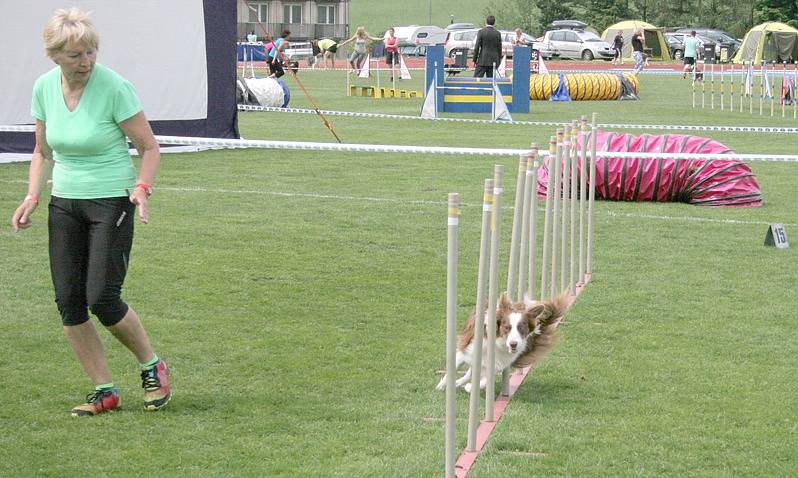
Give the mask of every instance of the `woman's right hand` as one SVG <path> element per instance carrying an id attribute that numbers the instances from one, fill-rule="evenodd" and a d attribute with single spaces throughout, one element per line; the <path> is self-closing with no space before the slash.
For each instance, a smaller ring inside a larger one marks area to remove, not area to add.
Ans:
<path id="1" fill-rule="evenodd" d="M 11 224 L 14 232 L 18 232 L 20 230 L 29 228 L 32 224 L 30 217 L 35 210 L 38 204 L 38 200 L 30 197 L 26 197 L 17 209 L 12 217 Z"/>

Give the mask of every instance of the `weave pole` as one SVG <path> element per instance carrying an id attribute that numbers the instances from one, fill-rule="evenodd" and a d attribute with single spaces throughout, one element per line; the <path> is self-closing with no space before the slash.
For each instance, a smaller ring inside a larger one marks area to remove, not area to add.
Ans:
<path id="1" fill-rule="evenodd" d="M 781 100 L 781 116 L 782 118 L 786 117 L 785 110 L 787 106 L 787 102 L 785 100 L 785 96 L 784 85 L 787 81 L 787 63 L 786 61 L 781 64 L 781 86 L 779 89 L 780 95 L 779 99 Z"/>
<path id="2" fill-rule="evenodd" d="M 593 265 L 594 229 L 594 206 L 596 190 L 596 177 L 597 121 L 597 113 L 593 113 L 591 125 L 591 151 L 590 164 L 589 187 L 588 210 L 588 229 L 587 246 L 586 283 L 592 279 Z"/>
<path id="3" fill-rule="evenodd" d="M 457 300 L 458 250 L 458 234 L 460 207 L 459 193 L 450 193 L 448 197 L 448 223 L 447 234 L 448 238 L 447 257 L 447 291 L 446 314 L 446 367 L 447 373 L 445 414 L 446 418 L 445 439 L 445 478 L 455 478 L 456 442 L 456 401 L 455 378 L 456 370 L 455 366 L 456 344 Z"/>
<path id="4" fill-rule="evenodd" d="M 501 228 L 501 205 L 503 178 L 503 167 L 500 163 L 494 166 L 493 217 L 491 223 L 491 243 L 489 289 L 487 320 L 487 363 L 492 365 L 487 366 L 487 376 L 485 408 L 485 420 L 490 422 L 494 421 L 495 381 L 496 368 L 491 364 L 495 363 L 496 321 L 496 307 L 497 303 L 499 262 L 498 258 Z"/>
<path id="5" fill-rule="evenodd" d="M 570 162 L 571 179 L 570 186 L 570 226 L 569 279 L 568 286 L 572 295 L 576 295 L 576 290 L 575 286 L 577 279 L 578 251 L 576 242 L 577 224 L 578 190 L 578 155 L 577 146 L 579 139 L 579 129 L 577 120 L 572 122 L 572 148 Z"/>
<path id="6" fill-rule="evenodd" d="M 733 112 L 734 110 L 734 95 L 735 91 L 734 86 L 735 68 L 733 62 L 730 65 L 731 70 L 730 79 L 730 86 L 729 91 L 730 99 L 729 110 Z"/>
<path id="7" fill-rule="evenodd" d="M 525 185 L 527 165 L 527 156 L 521 153 L 519 160 L 514 207 L 509 261 L 508 262 L 508 269 L 507 290 L 512 302 L 518 299 L 513 295 L 516 288 L 516 282 L 519 259 L 519 243 L 521 232 L 522 208 L 518 206 L 523 203 L 523 197 Z"/>
<path id="8" fill-rule="evenodd" d="M 724 111 L 725 95 L 725 84 L 724 65 L 720 63 L 720 107 L 721 111 Z"/>
<path id="9" fill-rule="evenodd" d="M 710 103 L 711 109 L 715 110 L 714 109 L 714 98 L 715 94 L 714 81 L 714 74 L 715 72 L 714 63 L 711 63 L 710 74 Z"/>
<path id="10" fill-rule="evenodd" d="M 530 172 L 527 180 L 531 183 L 529 189 L 530 204 L 529 235 L 529 259 L 527 296 L 527 300 L 535 300 L 536 289 L 537 259 L 537 217 L 538 199 L 537 194 L 538 172 L 540 164 L 538 153 L 538 144 L 532 143 L 528 167 Z"/>
<path id="11" fill-rule="evenodd" d="M 552 230 L 552 209 L 553 205 L 554 177 L 552 170 L 556 156 L 556 137 L 551 135 L 549 143 L 549 157 L 547 180 L 547 189 L 544 218 L 542 263 L 541 261 L 540 299 L 544 300 L 553 296 L 553 290 L 547 286 L 549 279 L 549 273 L 548 269 L 550 262 L 552 245 L 550 237 Z"/>
<path id="12" fill-rule="evenodd" d="M 776 63 L 777 62 L 773 61 L 771 71 L 773 72 L 769 76 L 770 81 L 767 82 L 769 91 L 768 92 L 770 99 L 770 116 L 772 117 L 774 116 L 775 94 L 775 85 L 774 83 L 775 79 L 775 75 Z"/>
<path id="13" fill-rule="evenodd" d="M 796 88 L 792 86 L 791 91 L 791 96 L 793 108 L 793 119 L 798 119 L 798 101 L 795 96 L 796 92 Z M 795 75 L 795 79 L 791 81 L 791 85 L 798 84 L 798 61 L 796 61 L 794 71 L 793 69 Z"/>
<path id="14" fill-rule="evenodd" d="M 476 306 L 475 311 L 475 318 L 473 360 L 471 383 L 472 388 L 470 393 L 468 431 L 466 451 L 476 451 L 476 433 L 480 417 L 479 409 L 481 370 L 483 342 L 483 335 L 484 327 L 477 326 L 484 322 L 488 261 L 490 254 L 490 229 L 493 211 L 493 199 L 494 179 L 485 179 L 484 184 L 482 225 L 478 269 Z"/>
<path id="15" fill-rule="evenodd" d="M 586 259 L 586 225 L 587 181 L 587 153 L 589 137 L 589 133 L 587 116 L 581 116 L 581 144 L 579 172 L 580 180 L 580 184 L 579 191 L 580 195 L 579 246 L 579 271 L 578 275 L 580 284 L 585 285 Z"/>
<path id="16" fill-rule="evenodd" d="M 707 72 L 705 67 L 704 66 L 701 84 L 701 108 L 705 110 L 705 100 L 706 86 Z"/>
<path id="17" fill-rule="evenodd" d="M 523 192 L 521 208 L 522 209 L 520 249 L 518 269 L 517 294 L 513 293 L 515 298 L 516 296 L 519 301 L 524 299 L 524 294 L 527 284 L 529 253 L 528 244 L 530 239 L 529 230 L 529 222 L 531 202 L 530 198 L 532 187 L 533 179 L 531 175 L 531 155 L 524 158 L 526 159 L 525 177 L 525 186 Z"/>
<path id="18" fill-rule="evenodd" d="M 749 87 L 750 91 L 749 100 L 749 114 L 753 114 L 754 92 L 754 64 L 753 59 L 749 65 L 750 71 L 750 76 Z"/>
<path id="19" fill-rule="evenodd" d="M 765 75 L 766 71 L 767 63 L 766 61 L 762 61 L 762 69 L 759 76 L 759 116 L 762 116 L 762 106 L 765 101 Z"/>
<path id="20" fill-rule="evenodd" d="M 559 240 L 560 202 L 561 188 L 561 184 L 560 180 L 563 136 L 563 131 L 560 127 L 556 132 L 557 139 L 555 155 L 550 158 L 550 162 L 549 173 L 552 173 L 551 163 L 554 162 L 553 174 L 554 178 L 553 183 L 553 204 L 552 215 L 551 252 L 550 289 L 550 296 L 553 297 L 558 293 L 559 251 L 560 247 Z"/>
<path id="21" fill-rule="evenodd" d="M 570 167 L 571 145 L 571 130 L 568 125 L 565 125 L 564 139 L 562 153 L 562 200 L 561 204 L 562 212 L 561 224 L 560 251 L 560 292 L 566 291 L 568 281 L 568 274 L 569 254 L 570 250 L 568 246 L 569 231 L 570 182 Z"/>

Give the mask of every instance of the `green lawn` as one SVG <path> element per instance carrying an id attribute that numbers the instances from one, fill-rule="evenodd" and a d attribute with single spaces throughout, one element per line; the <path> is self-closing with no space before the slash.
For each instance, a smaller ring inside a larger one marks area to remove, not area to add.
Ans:
<path id="1" fill-rule="evenodd" d="M 365 26 L 368 31 L 374 35 L 383 33 L 389 26 L 424 25 L 433 25 L 444 27 L 450 23 L 450 16 L 454 15 L 454 21 L 472 23 L 478 26 L 484 25 L 486 2 L 482 0 L 460 0 L 456 1 L 426 0 L 411 0 L 407 2 L 394 2 L 367 0 L 352 0 L 350 4 L 350 30 L 353 34 L 357 26 Z"/>
<path id="2" fill-rule="evenodd" d="M 434 390 L 444 363 L 446 232 L 446 194 L 459 191 L 462 201 L 459 301 L 461 323 L 474 304 L 482 183 L 498 161 L 514 177 L 518 158 L 341 153 L 268 150 L 219 150 L 164 156 L 153 199 L 151 224 L 138 227 L 124 298 L 139 311 L 157 349 L 172 368 L 175 397 L 168 407 L 159 413 L 144 413 L 135 359 L 103 331 L 116 383 L 123 389 L 123 410 L 91 419 L 74 419 L 67 413 L 91 388 L 61 332 L 49 276 L 45 208 L 34 215 L 34 228 L 19 234 L 0 228 L 0 338 L 3 402 L 0 412 L 0 476 L 221 476 L 415 477 L 442 476 L 444 395 Z M 734 477 L 793 476 L 798 469 L 795 371 L 798 366 L 798 285 L 796 164 L 751 162 L 764 193 L 763 208 L 712 209 L 680 204 L 597 203 L 595 275 L 563 326 L 564 341 L 523 384 L 470 476 L 621 477 L 658 476 Z M 796 121 L 690 108 L 689 83 L 679 77 L 643 76 L 641 102 L 532 102 L 532 113 L 515 119 L 565 121 L 596 111 L 603 122 L 682 124 L 796 125 Z M 546 143 L 552 129 L 522 126 L 329 117 L 344 142 L 523 148 L 531 142 Z M 306 71 L 301 77 L 322 109 L 417 114 L 422 100 L 345 97 L 344 73 Z M 241 135 L 248 139 L 333 141 L 316 115 L 250 112 L 239 114 Z M 787 135 L 712 133 L 740 153 L 795 153 L 795 137 Z M 0 215 L 7 221 L 26 190 L 27 164 L 0 165 Z M 785 222 L 794 247 L 781 251 L 761 245 L 769 222 Z M 292 79 L 293 107 L 310 105 Z M 467 395 L 459 394 L 459 419 L 467 416 Z M 506 208 L 502 233 L 509 238 L 511 210 Z M 509 239 L 501 246 L 504 279 Z M 465 428 L 458 428 L 458 450 L 465 446 Z M 515 197 L 513 179 L 505 184 L 506 197 Z M 421 90 L 421 71 L 408 84 Z"/>

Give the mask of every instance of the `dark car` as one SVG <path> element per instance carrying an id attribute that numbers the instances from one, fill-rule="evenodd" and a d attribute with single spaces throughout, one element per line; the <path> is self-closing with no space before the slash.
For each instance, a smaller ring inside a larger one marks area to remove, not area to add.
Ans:
<path id="1" fill-rule="evenodd" d="M 704 43 L 715 43 L 716 58 L 720 58 L 724 61 L 730 61 L 741 46 L 741 41 L 735 38 L 726 32 L 719 30 L 707 28 L 683 28 L 676 31 L 675 33 L 688 34 L 692 31 L 696 31 L 697 35 L 704 39 Z M 725 60 L 723 60 L 723 55 L 725 49 Z"/>
<path id="2" fill-rule="evenodd" d="M 668 32 L 664 34 L 666 42 L 668 45 L 670 51 L 671 57 L 677 60 L 681 60 L 684 55 L 684 39 L 691 33 L 688 31 L 687 33 L 683 32 Z M 697 33 L 696 37 L 698 42 L 696 54 L 696 59 L 703 59 L 703 43 L 714 43 L 712 40 Z M 719 50 L 719 46 L 716 45 L 716 49 Z"/>

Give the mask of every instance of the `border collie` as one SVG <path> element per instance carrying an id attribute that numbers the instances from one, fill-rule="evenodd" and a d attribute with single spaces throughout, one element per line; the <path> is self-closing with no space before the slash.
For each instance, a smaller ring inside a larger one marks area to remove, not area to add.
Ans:
<path id="1" fill-rule="evenodd" d="M 521 368 L 532 366 L 540 362 L 554 347 L 559 339 L 558 326 L 568 308 L 568 299 L 566 295 L 561 295 L 549 301 L 539 301 L 511 303 L 505 292 L 497 303 L 495 354 L 495 371 L 500 372 L 508 367 Z M 475 313 L 472 313 L 463 329 L 459 332 L 456 359 L 456 368 L 466 362 L 473 367 Z M 483 364 L 479 388 L 484 389 L 487 383 L 485 362 L 487 357 L 487 340 L 483 340 L 482 360 Z M 456 381 L 456 387 L 464 386 L 466 392 L 471 390 L 471 367 L 465 374 Z M 443 391 L 446 387 L 446 374 L 435 388 Z M 483 337 L 487 338 L 486 331 Z"/>

